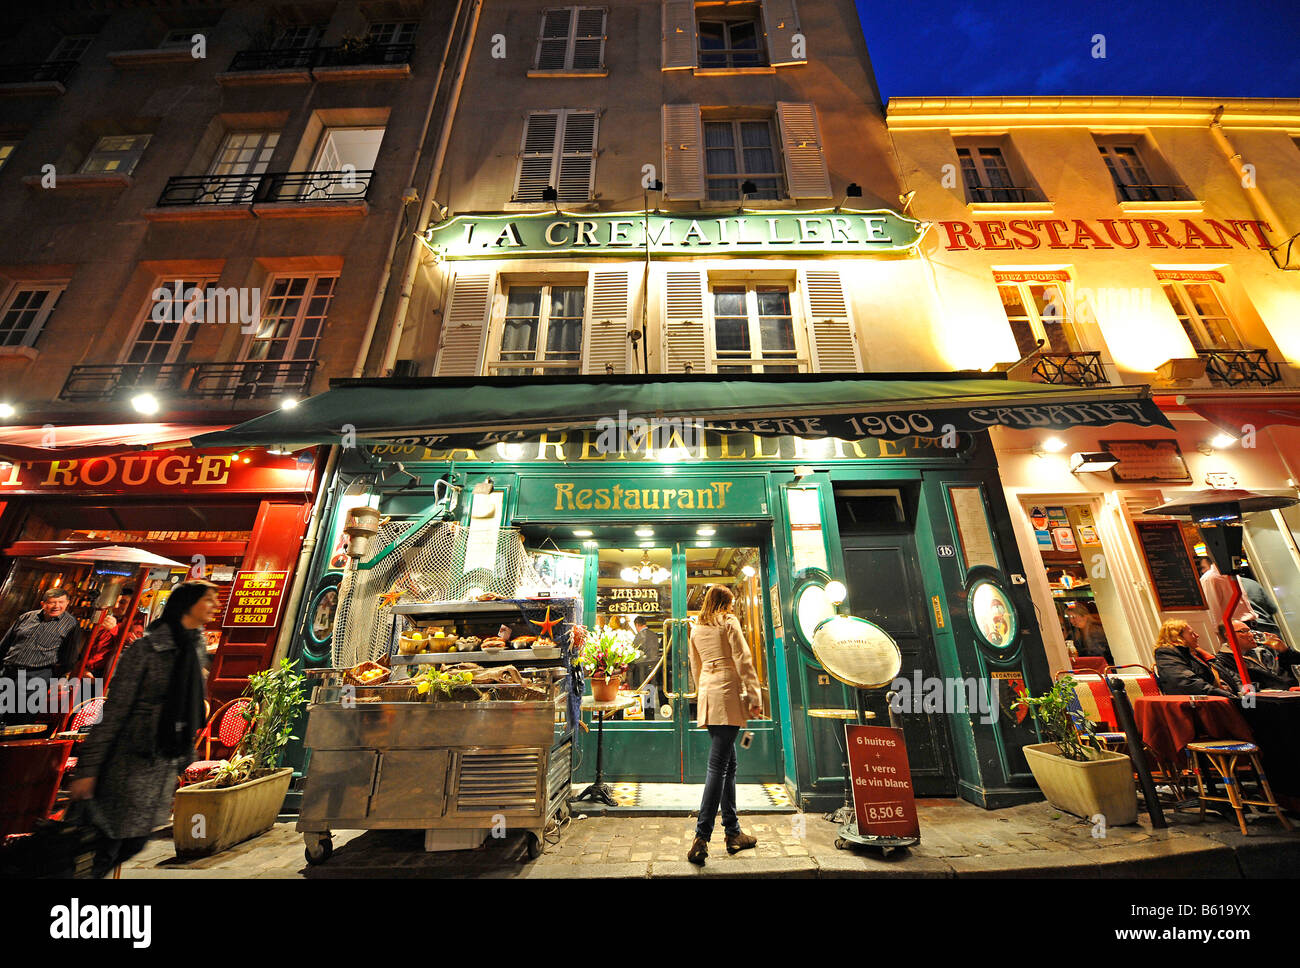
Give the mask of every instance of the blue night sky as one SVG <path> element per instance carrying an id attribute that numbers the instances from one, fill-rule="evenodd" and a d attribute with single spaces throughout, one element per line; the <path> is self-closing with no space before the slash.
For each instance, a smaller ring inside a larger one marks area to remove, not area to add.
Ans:
<path id="1" fill-rule="evenodd" d="M 934 0 L 885 3 L 856 0 L 882 96 L 1099 95 L 1221 97 L 1300 97 L 1300 0 L 1193 0 L 1181 3 L 1170 0 L 1097 0 L 1087 3 Z M 1107 59 L 1092 58 L 1092 36 L 1105 35 Z"/>

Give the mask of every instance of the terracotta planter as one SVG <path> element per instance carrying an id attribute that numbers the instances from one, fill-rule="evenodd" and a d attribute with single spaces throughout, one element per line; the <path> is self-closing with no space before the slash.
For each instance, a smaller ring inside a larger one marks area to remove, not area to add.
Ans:
<path id="1" fill-rule="evenodd" d="M 173 834 L 177 855 L 183 857 L 203 856 L 219 852 L 266 831 L 274 824 L 289 788 L 293 772 L 291 768 L 284 768 L 232 787 L 218 788 L 209 780 L 180 788 L 176 792 L 173 815 Z"/>
<path id="2" fill-rule="evenodd" d="M 616 698 L 621 682 L 621 676 L 612 676 L 614 677 L 590 678 L 593 697 L 596 702 L 613 702 Z"/>
<path id="3" fill-rule="evenodd" d="M 1062 756 L 1055 743 L 1026 745 L 1023 750 L 1035 779 L 1049 803 L 1061 810 L 1086 819 L 1101 813 L 1107 826 L 1117 826 L 1136 823 L 1138 814 L 1136 792 L 1132 762 L 1127 755 L 1109 751 L 1089 751 L 1090 760 L 1082 762 L 1070 760 Z"/>

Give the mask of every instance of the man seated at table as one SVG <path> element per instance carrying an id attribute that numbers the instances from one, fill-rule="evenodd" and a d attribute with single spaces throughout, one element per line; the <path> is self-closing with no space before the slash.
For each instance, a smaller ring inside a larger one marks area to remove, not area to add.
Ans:
<path id="1" fill-rule="evenodd" d="M 1156 679 L 1161 693 L 1167 695 L 1217 696 L 1234 699 L 1236 693 L 1230 682 L 1226 682 L 1198 648 L 1199 636 L 1186 621 L 1174 619 L 1165 622 L 1161 627 L 1154 650 Z"/>
<path id="2" fill-rule="evenodd" d="M 1234 621 L 1233 626 L 1246 670 L 1255 689 L 1287 690 L 1296 685 L 1295 670 L 1300 660 L 1300 654 L 1290 649 L 1276 636 L 1252 630 L 1244 622 Z M 1214 658 L 1214 665 L 1221 677 L 1238 693 L 1243 692 L 1234 654 L 1225 642 Z"/>

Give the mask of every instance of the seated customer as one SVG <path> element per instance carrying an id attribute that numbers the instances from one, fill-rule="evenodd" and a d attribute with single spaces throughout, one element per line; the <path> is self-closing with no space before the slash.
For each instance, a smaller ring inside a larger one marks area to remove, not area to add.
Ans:
<path id="1" fill-rule="evenodd" d="M 1199 637 L 1187 622 L 1175 619 L 1166 621 L 1161 628 L 1154 651 L 1156 679 L 1162 695 L 1184 695 L 1234 697 L 1235 693 L 1230 683 L 1224 681 L 1213 665 L 1205 660 L 1197 648 Z"/>
<path id="2" fill-rule="evenodd" d="M 1291 650 L 1276 636 L 1252 630 L 1242 622 L 1234 621 L 1233 626 L 1246 670 L 1255 689 L 1287 690 L 1296 685 L 1293 672 L 1300 655 Z M 1240 694 L 1242 687 L 1234 655 L 1226 642 L 1214 658 L 1214 664 L 1221 677 Z"/>

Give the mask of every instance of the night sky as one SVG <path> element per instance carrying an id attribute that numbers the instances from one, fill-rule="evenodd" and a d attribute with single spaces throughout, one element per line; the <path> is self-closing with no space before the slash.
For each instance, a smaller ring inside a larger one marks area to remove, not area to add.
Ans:
<path id="1" fill-rule="evenodd" d="M 856 0 L 882 96 L 1097 95 L 1167 95 L 1197 97 L 1300 97 L 1300 0 L 1233 0 L 1178 2 L 1171 0 L 1097 0 L 1088 4 L 993 0 L 897 0 L 891 3 Z M 1105 35 L 1106 59 L 1093 59 L 1093 35 Z"/>

